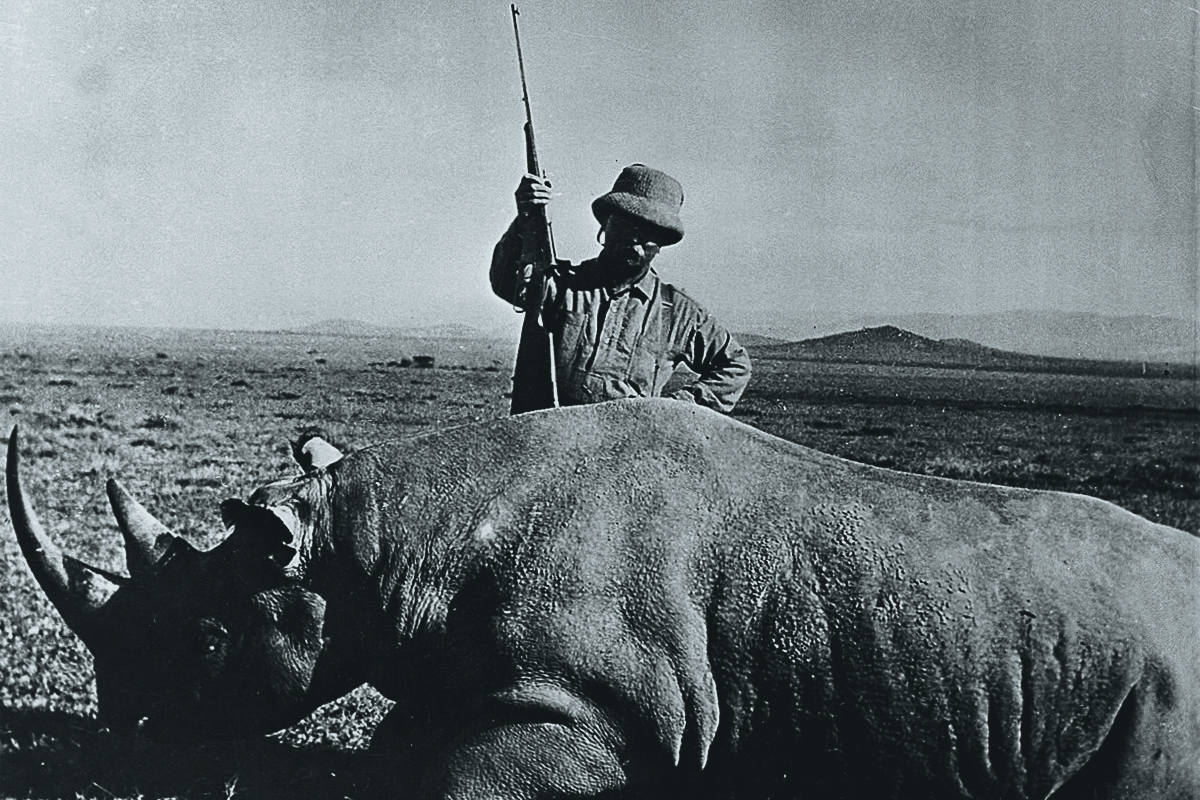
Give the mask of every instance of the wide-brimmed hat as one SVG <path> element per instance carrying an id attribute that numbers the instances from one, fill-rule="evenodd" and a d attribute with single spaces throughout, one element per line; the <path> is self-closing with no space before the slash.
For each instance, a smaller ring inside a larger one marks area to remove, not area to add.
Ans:
<path id="1" fill-rule="evenodd" d="M 640 164 L 634 164 L 625 168 L 617 178 L 611 191 L 593 201 L 591 210 L 602 225 L 614 211 L 619 211 L 656 226 L 661 231 L 659 244 L 664 246 L 674 244 L 682 239 L 684 232 L 679 212 L 684 198 L 682 186 L 678 181 L 662 172 Z"/>

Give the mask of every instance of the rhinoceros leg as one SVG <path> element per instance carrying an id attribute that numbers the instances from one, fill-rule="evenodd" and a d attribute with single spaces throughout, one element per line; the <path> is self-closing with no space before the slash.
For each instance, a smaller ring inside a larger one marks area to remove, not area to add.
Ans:
<path id="1" fill-rule="evenodd" d="M 544 722 L 511 724 L 490 728 L 457 743 L 452 750 L 430 764 L 421 786 L 420 797 L 454 799 L 584 797 L 610 796 L 625 787 L 626 775 L 618 756 L 598 726 Z"/>
<path id="2" fill-rule="evenodd" d="M 1200 740 L 1196 739 L 1197 724 L 1185 714 L 1173 719 L 1173 709 L 1164 708 L 1172 701 L 1162 687 L 1149 677 L 1129 692 L 1102 744 L 1085 765 L 1051 795 L 1052 800 L 1120 800 L 1127 798 L 1200 798 Z"/>
<path id="3" fill-rule="evenodd" d="M 392 708 L 382 719 L 373 732 L 369 747 L 371 753 L 382 755 L 390 755 L 409 752 L 414 748 L 415 742 L 416 725 L 413 715 L 406 709 L 398 705 Z"/>
<path id="4" fill-rule="evenodd" d="M 414 698 L 402 698 L 377 726 L 369 751 L 386 759 L 389 785 L 397 788 L 397 796 L 428 798 L 517 798 L 606 796 L 625 787 L 627 776 L 612 745 L 614 739 L 599 720 L 584 712 L 563 693 L 549 688 L 536 693 L 546 701 L 544 707 L 514 707 L 502 702 L 482 719 L 469 720 L 455 715 L 447 718 L 444 708 Z"/>

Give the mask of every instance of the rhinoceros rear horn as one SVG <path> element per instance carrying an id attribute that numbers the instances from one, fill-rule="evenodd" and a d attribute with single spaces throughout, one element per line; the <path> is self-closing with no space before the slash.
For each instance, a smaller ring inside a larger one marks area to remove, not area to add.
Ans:
<path id="1" fill-rule="evenodd" d="M 24 495 L 19 476 L 19 451 L 17 430 L 15 426 L 9 439 L 6 471 L 8 504 L 13 527 L 23 554 L 38 583 L 71 629 L 91 648 L 101 635 L 96 622 L 96 613 L 119 587 L 119 583 L 100 571 L 63 553 L 42 527 L 32 506 Z"/>
<path id="2" fill-rule="evenodd" d="M 115 479 L 110 479 L 105 486 L 109 500 L 125 543 L 127 568 L 133 577 L 149 572 L 160 560 L 176 537 L 129 494 L 127 490 Z"/>

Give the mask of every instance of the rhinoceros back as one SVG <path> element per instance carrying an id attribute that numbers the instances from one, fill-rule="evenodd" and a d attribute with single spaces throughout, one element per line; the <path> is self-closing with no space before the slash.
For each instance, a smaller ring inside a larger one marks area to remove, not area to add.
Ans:
<path id="1" fill-rule="evenodd" d="M 342 531 L 370 532 L 351 547 L 394 611 L 396 642 L 431 628 L 442 632 L 441 649 L 466 659 L 453 673 L 433 669 L 431 695 L 466 717 L 473 697 L 536 693 L 541 684 L 569 694 L 617 726 L 619 745 L 643 761 L 691 769 L 712 787 L 835 796 L 886 788 L 887 796 L 1043 796 L 1078 773 L 1122 721 L 1135 731 L 1113 746 L 1113 763 L 1137 758 L 1167 743 L 1146 720 L 1157 718 L 1197 740 L 1199 547 L 1189 538 L 1094 499 L 913 476 L 860 465 L 800 447 L 703 409 L 663 400 L 637 400 L 534 413 L 363 451 L 334 467 L 355 490 L 338 505 Z"/>

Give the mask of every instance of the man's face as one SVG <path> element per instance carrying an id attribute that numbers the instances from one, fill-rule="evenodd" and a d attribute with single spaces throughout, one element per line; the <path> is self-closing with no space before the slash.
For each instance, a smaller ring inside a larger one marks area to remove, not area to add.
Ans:
<path id="1" fill-rule="evenodd" d="M 601 230 L 602 251 L 599 258 L 608 272 L 614 284 L 635 282 L 645 275 L 661 247 L 656 241 L 657 229 L 625 214 L 614 213 L 607 219 Z"/>

